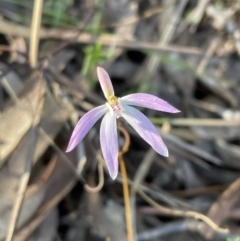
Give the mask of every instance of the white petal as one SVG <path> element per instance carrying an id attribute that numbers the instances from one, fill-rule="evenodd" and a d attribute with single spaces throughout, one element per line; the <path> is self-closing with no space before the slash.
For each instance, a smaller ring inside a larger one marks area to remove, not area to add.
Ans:
<path id="1" fill-rule="evenodd" d="M 106 105 L 103 105 L 96 107 L 91 110 L 84 115 L 82 117 L 78 122 L 74 129 L 67 148 L 66 152 L 69 152 L 75 148 L 78 144 L 84 138 L 88 132 L 92 127 L 108 110 L 107 106 Z"/>
<path id="2" fill-rule="evenodd" d="M 124 106 L 125 111 L 122 112 L 122 115 L 128 122 L 139 134 L 149 145 L 151 145 L 154 150 L 160 154 L 164 156 L 168 156 L 168 150 L 166 146 L 163 142 L 160 136 L 158 131 L 155 127 L 149 120 L 146 116 L 136 109 L 130 106 Z"/>
<path id="3" fill-rule="evenodd" d="M 117 132 L 116 119 L 115 115 L 109 112 L 108 112 L 104 117 L 101 124 L 100 133 L 100 140 L 102 152 L 108 168 L 110 176 L 114 179 L 117 177 L 118 171 L 118 143 Z"/>
<path id="4" fill-rule="evenodd" d="M 111 80 L 107 72 L 103 68 L 99 67 L 97 67 L 97 73 L 100 84 L 104 94 L 104 95 L 107 100 L 110 95 L 114 96 L 114 91 Z"/>
<path id="5" fill-rule="evenodd" d="M 172 113 L 176 113 L 181 112 L 167 102 L 153 95 L 144 93 L 134 93 L 136 94 L 132 94 L 122 97 L 121 100 L 123 105 L 133 105 L 148 108 L 160 111 Z"/>

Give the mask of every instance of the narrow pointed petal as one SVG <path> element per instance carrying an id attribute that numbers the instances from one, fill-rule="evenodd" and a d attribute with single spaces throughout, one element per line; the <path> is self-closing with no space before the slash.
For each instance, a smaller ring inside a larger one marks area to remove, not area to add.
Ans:
<path id="1" fill-rule="evenodd" d="M 114 179 L 117 177 L 118 171 L 118 144 L 117 133 L 116 118 L 113 114 L 109 112 L 104 117 L 101 124 L 100 133 L 100 139 L 101 147 L 104 159 L 105 159 L 111 178 Z"/>
<path id="2" fill-rule="evenodd" d="M 122 97 L 121 100 L 123 105 L 133 105 L 148 108 L 160 111 L 172 113 L 176 113 L 180 112 L 179 110 L 175 108 L 171 105 L 165 101 L 153 95 L 144 93 L 135 93 L 137 94 L 132 94 Z"/>
<path id="3" fill-rule="evenodd" d="M 88 112 L 84 115 L 82 117 L 78 122 L 75 128 L 74 129 L 67 148 L 66 152 L 69 152 L 75 148 L 82 140 L 95 123 L 108 111 L 108 109 L 106 105 L 101 105 L 101 106 L 94 108 Z"/>
<path id="4" fill-rule="evenodd" d="M 122 114 L 123 116 L 128 122 L 139 134 L 149 145 L 151 145 L 154 150 L 160 154 L 164 156 L 168 156 L 168 150 L 166 146 L 163 142 L 158 131 L 155 127 L 149 120 L 146 116 L 136 109 L 130 106 L 124 106 L 125 110 Z"/>
<path id="5" fill-rule="evenodd" d="M 104 94 L 104 95 L 107 100 L 109 96 L 114 96 L 114 91 L 111 80 L 107 72 L 103 68 L 99 67 L 97 67 L 97 73 L 100 84 Z"/>

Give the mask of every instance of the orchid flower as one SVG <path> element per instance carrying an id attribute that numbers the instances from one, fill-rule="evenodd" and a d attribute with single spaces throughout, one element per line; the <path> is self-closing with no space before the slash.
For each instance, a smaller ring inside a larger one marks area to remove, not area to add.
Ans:
<path id="1" fill-rule="evenodd" d="M 102 67 L 97 67 L 97 73 L 100 84 L 107 102 L 103 105 L 94 108 L 82 116 L 74 129 L 67 148 L 66 152 L 69 152 L 75 148 L 82 140 L 95 123 L 104 115 L 100 129 L 100 142 L 103 156 L 107 165 L 109 173 L 112 179 L 115 179 L 118 173 L 118 144 L 117 127 L 116 118 L 123 117 L 139 134 L 156 152 L 164 156 L 168 157 L 168 150 L 161 138 L 158 131 L 145 115 L 131 105 L 143 107 L 165 112 L 176 113 L 181 112 L 163 100 L 150 94 L 142 93 L 138 93 L 132 94 L 119 98 L 114 95 L 114 90 L 108 73 Z"/>

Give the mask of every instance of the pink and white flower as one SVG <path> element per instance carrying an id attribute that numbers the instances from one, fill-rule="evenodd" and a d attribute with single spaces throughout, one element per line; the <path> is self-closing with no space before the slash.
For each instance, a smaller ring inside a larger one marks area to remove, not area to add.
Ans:
<path id="1" fill-rule="evenodd" d="M 102 90 L 107 101 L 105 104 L 94 108 L 85 114 L 78 122 L 72 134 L 66 152 L 69 152 L 75 148 L 82 140 L 95 123 L 104 115 L 100 129 L 100 140 L 102 152 L 108 168 L 110 176 L 114 179 L 117 177 L 118 171 L 118 146 L 117 127 L 116 118 L 123 117 L 139 134 L 156 152 L 164 156 L 168 157 L 168 150 L 161 138 L 158 131 L 145 115 L 131 105 L 143 107 L 165 112 L 176 113 L 181 112 L 163 100 L 150 94 L 142 93 L 138 93 L 132 94 L 119 98 L 114 95 L 114 90 L 108 73 L 102 67 L 97 67 L 97 73 Z"/>

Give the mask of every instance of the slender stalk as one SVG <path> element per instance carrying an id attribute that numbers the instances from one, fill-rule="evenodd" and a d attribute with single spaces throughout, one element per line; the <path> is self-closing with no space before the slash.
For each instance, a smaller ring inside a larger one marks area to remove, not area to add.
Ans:
<path id="1" fill-rule="evenodd" d="M 128 132 L 122 126 L 118 126 L 118 130 L 120 130 L 123 134 L 125 138 L 125 143 L 121 151 L 119 151 L 119 158 L 120 168 L 122 176 L 123 182 L 122 181 L 123 189 L 124 201 L 125 207 L 125 211 L 126 225 L 127 231 L 128 241 L 134 241 L 133 223 L 132 219 L 132 215 L 130 201 L 128 183 L 128 179 L 125 165 L 123 156 L 128 150 L 130 143 L 130 138 Z"/>
<path id="2" fill-rule="evenodd" d="M 130 204 L 129 192 L 127 174 L 125 164 L 122 155 L 120 155 L 119 158 L 120 168 L 123 180 L 123 184 L 122 182 L 123 187 L 123 191 L 125 208 L 125 214 L 127 231 L 128 241 L 134 241 L 133 235 L 131 211 Z"/>

